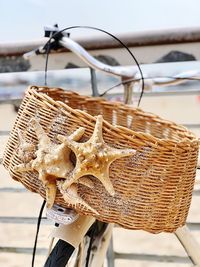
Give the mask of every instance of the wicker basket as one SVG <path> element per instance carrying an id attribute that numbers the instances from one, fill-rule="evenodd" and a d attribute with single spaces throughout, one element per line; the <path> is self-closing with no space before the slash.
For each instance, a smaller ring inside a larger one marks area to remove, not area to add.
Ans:
<path id="1" fill-rule="evenodd" d="M 85 138 L 89 138 L 93 131 L 96 120 L 94 116 L 102 114 L 104 119 L 103 126 L 103 137 L 106 143 L 112 147 L 119 148 L 132 148 L 138 150 L 133 157 L 124 157 L 113 162 L 110 167 L 110 177 L 116 193 L 114 197 L 110 196 L 99 181 L 94 178 L 95 188 L 91 190 L 83 185 L 79 185 L 79 193 L 88 204 L 98 211 L 99 215 L 95 215 L 82 206 L 76 206 L 78 213 L 92 215 L 102 221 L 115 223 L 129 229 L 142 229 L 152 233 L 167 232 L 172 232 L 185 224 L 191 200 L 196 168 L 199 142 L 195 135 L 182 126 L 162 119 L 156 115 L 115 102 L 108 102 L 102 99 L 81 96 L 73 92 L 63 91 L 63 89 L 32 86 L 27 90 L 5 150 L 3 162 L 13 178 L 21 183 L 31 191 L 36 192 L 45 198 L 45 190 L 36 172 L 19 173 L 13 170 L 14 166 L 21 163 L 17 153 L 18 139 L 18 129 L 25 130 L 26 139 L 36 144 L 37 139 L 30 126 L 30 119 L 35 116 L 39 117 L 41 124 L 51 139 L 55 141 L 57 134 L 68 135 L 81 126 L 86 127 Z M 57 189 L 56 203 L 64 207 L 70 207 L 64 200 L 61 194 Z"/>

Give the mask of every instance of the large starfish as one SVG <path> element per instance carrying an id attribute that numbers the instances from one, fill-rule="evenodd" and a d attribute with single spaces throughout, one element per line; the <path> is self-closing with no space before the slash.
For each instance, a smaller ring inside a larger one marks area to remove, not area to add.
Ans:
<path id="1" fill-rule="evenodd" d="M 119 149 L 113 148 L 109 146 L 104 142 L 102 133 L 103 117 L 99 115 L 96 120 L 96 124 L 91 138 L 87 142 L 83 143 L 79 143 L 67 137 L 60 135 L 57 137 L 60 141 L 64 143 L 75 153 L 76 157 L 76 165 L 74 169 L 71 173 L 69 177 L 65 181 L 63 184 L 63 190 L 67 189 L 70 185 L 78 181 L 79 178 L 86 175 L 92 175 L 99 179 L 106 189 L 110 195 L 114 196 L 115 192 L 113 186 L 109 177 L 109 167 L 113 161 L 122 157 L 133 155 L 136 151 L 133 149 Z"/>
<path id="2" fill-rule="evenodd" d="M 30 171 L 34 170 L 38 172 L 39 178 L 45 186 L 46 190 L 46 194 L 47 204 L 49 208 L 53 205 L 55 199 L 56 193 L 56 179 L 62 178 L 67 179 L 69 174 L 74 167 L 70 159 L 70 154 L 71 150 L 64 143 L 60 144 L 56 144 L 52 143 L 50 139 L 47 135 L 38 121 L 34 117 L 30 122 L 33 126 L 37 136 L 38 140 L 38 148 L 36 152 L 35 151 L 36 158 L 31 160 L 27 163 L 20 164 L 15 166 L 14 170 L 19 172 Z M 83 136 L 85 129 L 81 127 L 68 137 L 72 142 L 72 140 L 77 141 Z"/>

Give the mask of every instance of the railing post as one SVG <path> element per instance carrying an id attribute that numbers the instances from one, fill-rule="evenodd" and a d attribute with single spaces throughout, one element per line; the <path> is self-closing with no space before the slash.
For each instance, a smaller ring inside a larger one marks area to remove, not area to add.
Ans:
<path id="1" fill-rule="evenodd" d="M 98 90 L 97 87 L 97 82 L 96 71 L 92 68 L 90 68 L 91 80 L 92 95 L 92 96 L 97 97 L 95 96 L 99 96 Z"/>

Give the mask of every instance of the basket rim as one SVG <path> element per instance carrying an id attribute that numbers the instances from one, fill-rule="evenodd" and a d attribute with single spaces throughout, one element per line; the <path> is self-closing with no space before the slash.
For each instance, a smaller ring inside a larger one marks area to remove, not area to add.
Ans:
<path id="1" fill-rule="evenodd" d="M 159 116 L 153 113 L 144 111 L 139 108 L 135 108 L 129 105 L 124 104 L 120 102 L 111 102 L 99 99 L 98 101 L 103 104 L 105 103 L 114 107 L 120 108 L 123 111 L 134 112 L 141 116 L 151 118 L 156 123 L 163 123 L 167 126 L 176 131 L 179 132 L 180 140 L 175 140 L 164 138 L 160 138 L 156 137 L 149 133 L 145 133 L 140 131 L 135 131 L 124 126 L 117 125 L 113 125 L 104 119 L 103 120 L 103 128 L 105 132 L 114 132 L 131 141 L 134 138 L 141 139 L 147 143 L 147 145 L 151 143 L 151 146 L 163 146 L 163 151 L 174 150 L 181 152 L 191 150 L 191 146 L 195 146 L 200 145 L 200 140 L 195 134 L 185 127 L 172 121 L 163 119 Z M 46 86 L 38 86 L 32 85 L 28 87 L 25 93 L 25 96 L 29 94 L 30 96 L 33 95 L 44 101 L 47 106 L 55 110 L 55 105 L 57 108 L 61 108 L 61 112 L 65 113 L 65 109 L 69 114 L 79 115 L 83 115 L 87 117 L 87 120 L 80 116 L 80 118 L 82 121 L 92 125 L 96 121 L 96 117 L 84 111 L 79 109 L 75 109 L 71 107 L 64 102 L 57 100 L 55 100 L 47 94 L 44 90 L 46 89 L 57 92 L 61 92 L 65 94 L 69 94 L 84 97 L 86 101 L 93 98 L 93 97 L 79 95 L 79 94 L 73 91 L 65 90 L 61 88 L 50 87 Z"/>

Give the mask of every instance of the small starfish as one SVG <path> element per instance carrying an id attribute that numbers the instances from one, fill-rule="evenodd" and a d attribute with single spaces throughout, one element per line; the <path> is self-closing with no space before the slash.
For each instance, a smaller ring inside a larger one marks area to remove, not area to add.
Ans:
<path id="1" fill-rule="evenodd" d="M 67 203 L 72 205 L 76 208 L 77 204 L 82 205 L 89 210 L 98 215 L 100 214 L 94 209 L 87 204 L 78 194 L 78 188 L 77 184 L 73 184 L 68 187 L 68 188 L 64 190 L 63 187 L 63 185 L 64 181 L 58 181 L 57 184 L 59 189 L 62 194 L 64 199 Z"/>
<path id="2" fill-rule="evenodd" d="M 63 143 L 58 145 L 51 142 L 50 138 L 47 135 L 40 124 L 35 118 L 30 121 L 34 128 L 39 142 L 37 151 L 35 152 L 36 158 L 27 163 L 25 163 L 15 166 L 14 170 L 20 172 L 29 171 L 33 171 L 33 170 L 37 171 L 39 175 L 39 179 L 42 181 L 46 188 L 46 192 L 47 204 L 49 208 L 52 206 L 56 195 L 56 178 L 68 178 L 69 171 L 70 173 L 74 167 L 70 159 L 70 154 L 71 150 Z M 83 135 L 85 129 L 81 127 L 68 137 L 70 141 L 71 140 L 79 140 Z"/>
<path id="3" fill-rule="evenodd" d="M 76 165 L 74 169 L 66 180 L 63 184 L 63 189 L 67 189 L 70 185 L 76 182 L 81 177 L 87 175 L 92 175 L 99 179 L 106 189 L 110 195 L 114 196 L 115 192 L 112 184 L 109 177 L 109 167 L 113 161 L 122 157 L 133 155 L 136 151 L 133 149 L 116 149 L 109 146 L 104 142 L 103 137 L 102 130 L 103 118 L 100 114 L 99 116 L 97 116 L 95 128 L 91 138 L 87 142 L 83 143 L 79 143 L 67 137 L 60 135 L 57 137 L 60 141 L 64 143 L 75 153 L 76 157 Z"/>
<path id="4" fill-rule="evenodd" d="M 19 158 L 24 160 L 24 162 L 28 162 L 29 161 L 33 158 L 35 147 L 35 145 L 33 144 L 28 143 L 25 138 L 25 134 L 20 130 L 18 130 L 18 134 L 19 144 L 17 153 L 19 157 Z"/>

